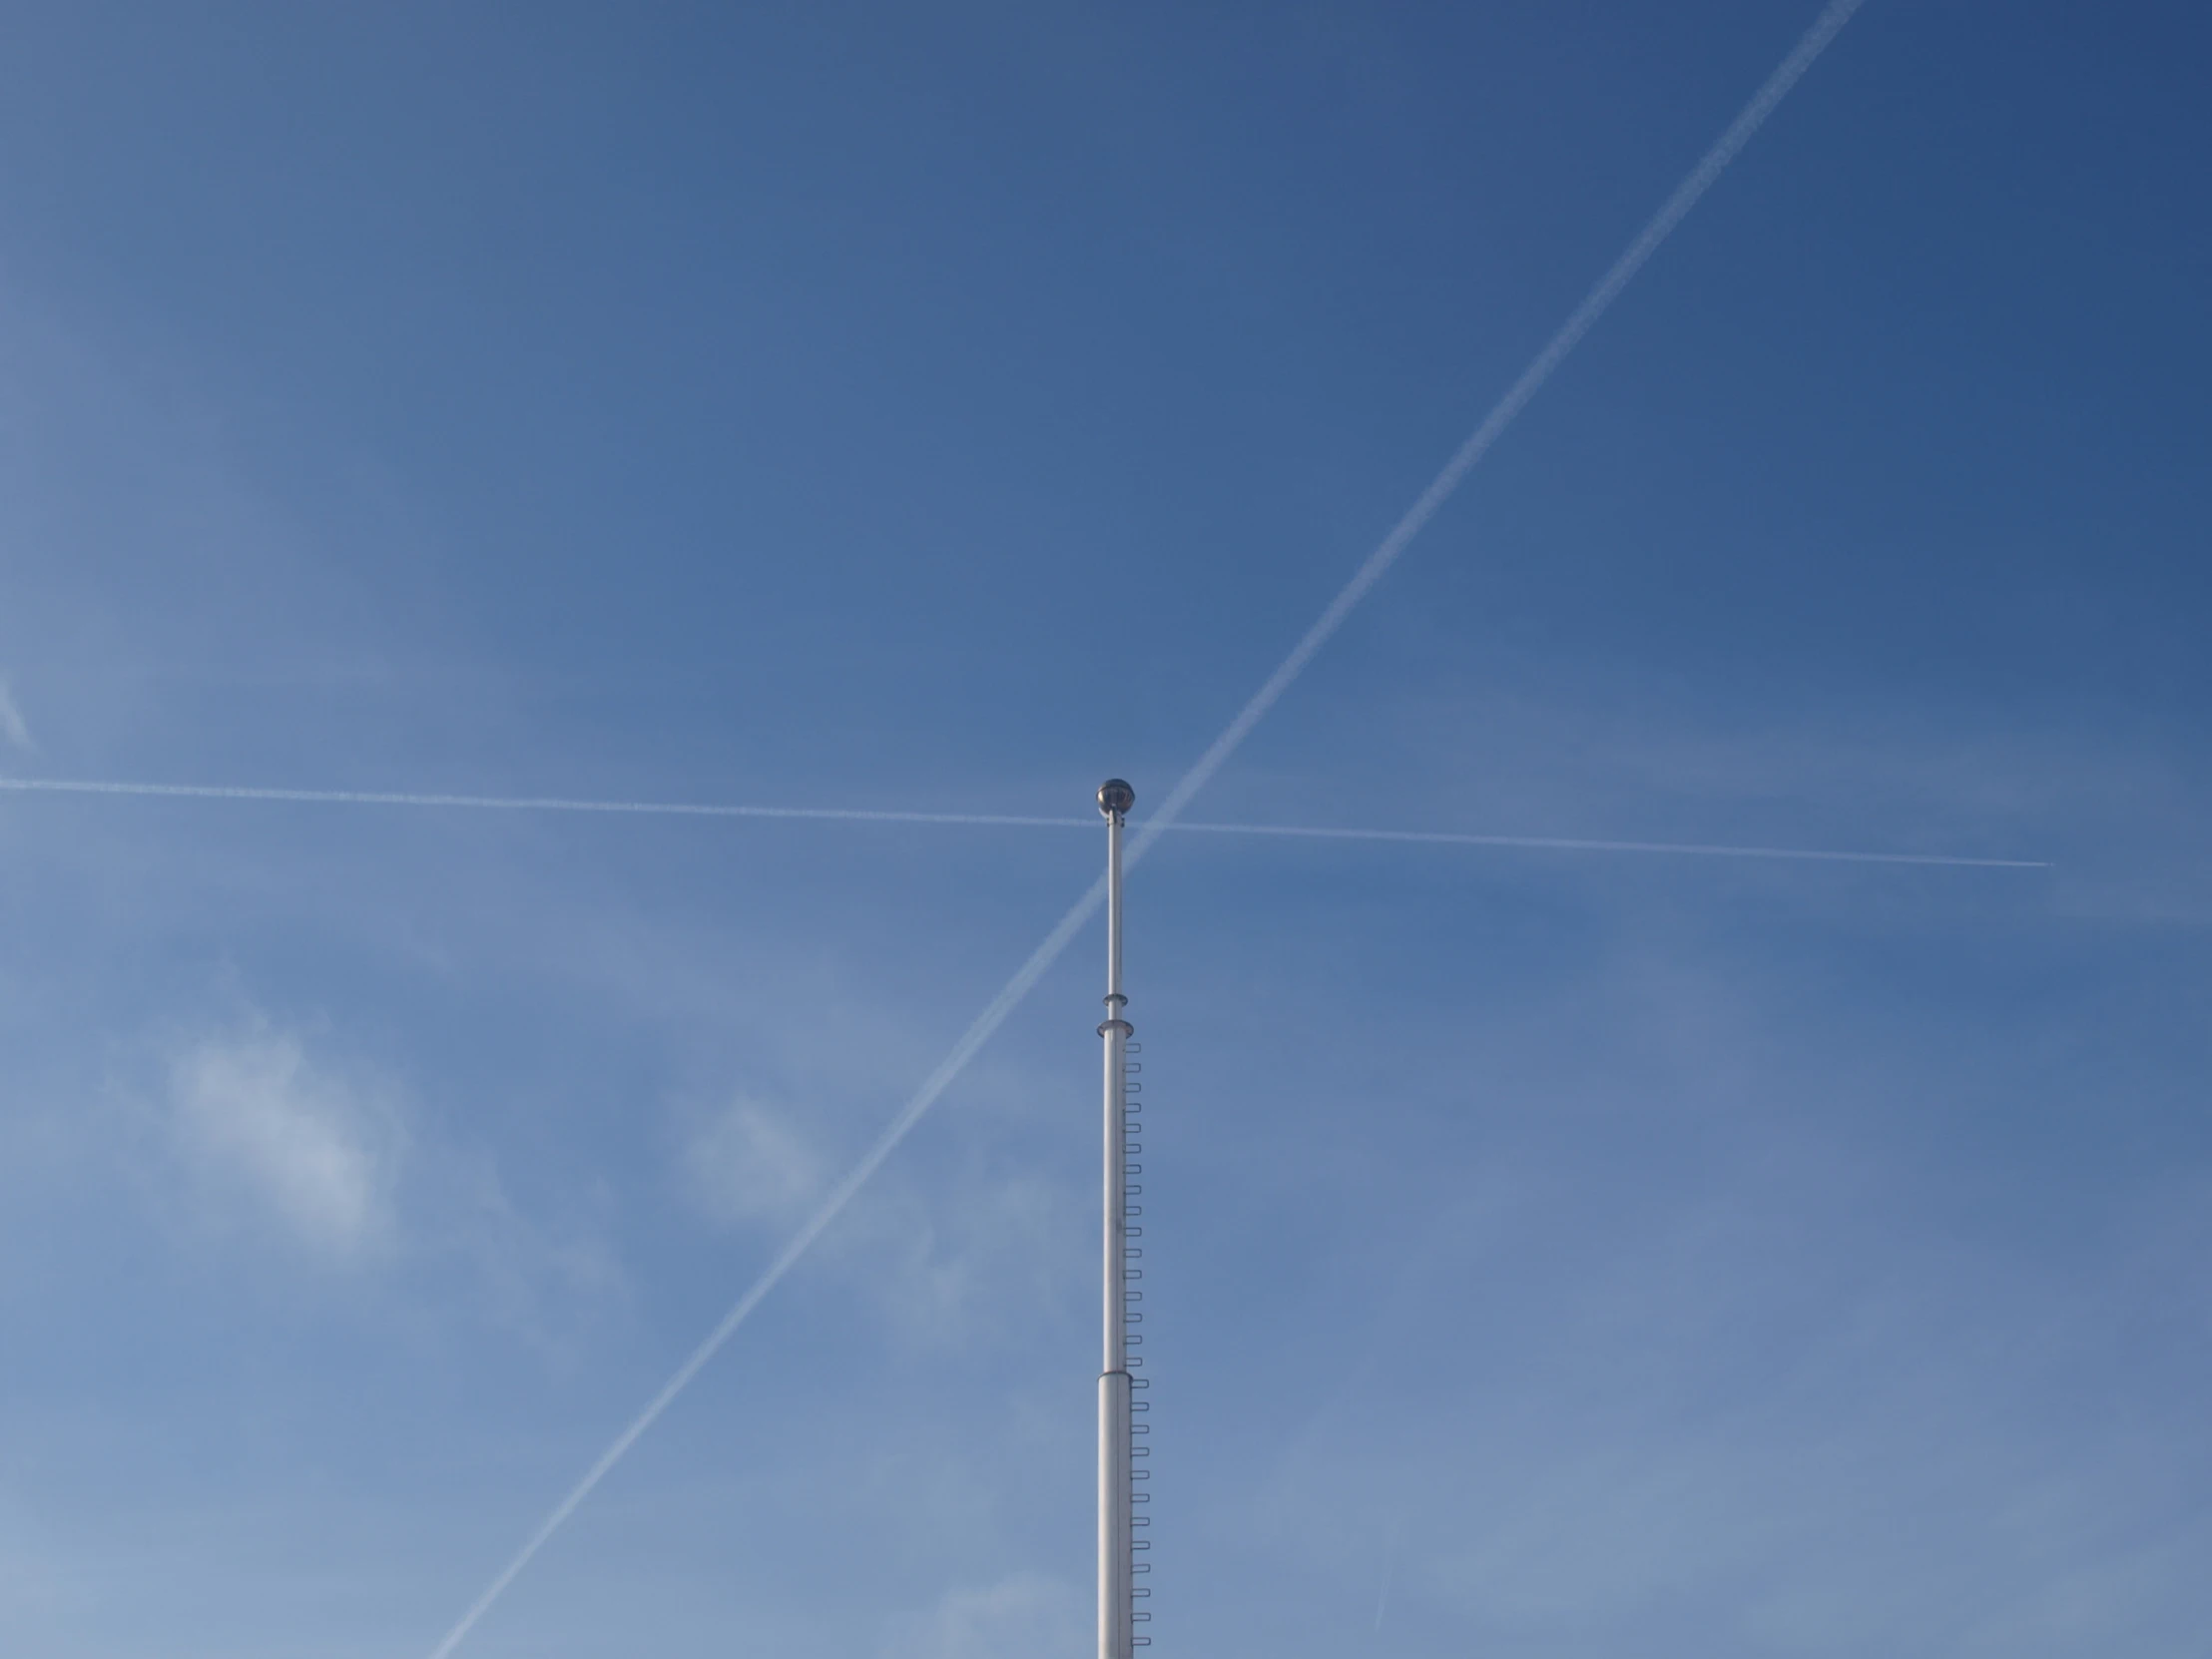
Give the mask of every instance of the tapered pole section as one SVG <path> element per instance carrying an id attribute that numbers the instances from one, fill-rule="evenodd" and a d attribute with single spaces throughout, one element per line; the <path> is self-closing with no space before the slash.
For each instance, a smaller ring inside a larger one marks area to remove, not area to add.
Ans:
<path id="1" fill-rule="evenodd" d="M 1132 1382 L 1128 1365 L 1124 1296 L 1127 1234 L 1125 1076 L 1126 1044 L 1134 1029 L 1124 1017 L 1127 1000 L 1122 991 L 1122 830 L 1135 794 L 1128 784 L 1115 778 L 1101 787 L 1096 800 L 1107 822 L 1108 853 L 1106 1018 L 1098 1028 L 1103 1042 L 1103 1362 L 1099 1389 L 1098 1576 L 1098 1659 L 1133 1659 Z"/>

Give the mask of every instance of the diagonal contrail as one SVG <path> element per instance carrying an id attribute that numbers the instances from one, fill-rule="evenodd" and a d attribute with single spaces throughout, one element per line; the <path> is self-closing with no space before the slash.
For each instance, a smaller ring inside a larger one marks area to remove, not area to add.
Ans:
<path id="1" fill-rule="evenodd" d="M 1126 861 L 1134 862 L 1176 819 L 1278 700 L 1569 353 L 1859 8 L 1864 0 L 1831 0 L 1810 30 L 1475 431 L 1223 733 L 1178 783 L 1133 838 Z M 577 1482 L 433 1651 L 431 1659 L 447 1659 L 563 1522 L 722 1347 L 837 1215 L 1020 1002 L 1104 899 L 1102 878 L 1070 909 L 991 1002 L 864 1156 L 664 1386 Z"/>
<path id="2" fill-rule="evenodd" d="M 62 780 L 0 778 L 0 792 L 342 804 L 476 810 L 742 819 L 808 820 L 999 828 L 1096 829 L 1093 818 L 620 801 L 554 797 L 511 797 Z M 1165 831 L 1345 840 L 1773 859 L 2004 868 L 2045 868 L 2047 861 L 1921 853 L 1908 853 L 1355 828 L 1176 822 L 1159 826 Z"/>

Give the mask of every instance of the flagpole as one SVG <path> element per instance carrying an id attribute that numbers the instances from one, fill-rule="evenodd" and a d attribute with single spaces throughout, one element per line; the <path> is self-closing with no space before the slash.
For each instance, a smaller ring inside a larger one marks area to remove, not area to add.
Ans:
<path id="1" fill-rule="evenodd" d="M 1127 783 L 1115 778 L 1101 787 L 1096 798 L 1107 825 L 1107 1017 L 1098 1028 L 1103 1044 L 1103 1098 L 1102 1371 L 1099 1381 L 1098 1503 L 1098 1659 L 1134 1659 L 1134 1635 L 1132 1401 L 1127 1301 L 1130 1196 L 1127 1179 L 1126 1053 L 1133 1026 L 1123 1017 L 1127 1001 L 1122 989 L 1122 830 L 1135 794 Z"/>

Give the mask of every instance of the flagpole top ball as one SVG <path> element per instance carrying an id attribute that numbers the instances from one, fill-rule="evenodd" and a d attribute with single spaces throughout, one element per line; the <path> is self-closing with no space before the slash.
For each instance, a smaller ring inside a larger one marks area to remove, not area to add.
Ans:
<path id="1" fill-rule="evenodd" d="M 1117 778 L 1106 781 L 1098 790 L 1096 798 L 1101 814 L 1110 818 L 1126 816 L 1133 807 L 1135 799 L 1133 788 L 1126 782 Z"/>

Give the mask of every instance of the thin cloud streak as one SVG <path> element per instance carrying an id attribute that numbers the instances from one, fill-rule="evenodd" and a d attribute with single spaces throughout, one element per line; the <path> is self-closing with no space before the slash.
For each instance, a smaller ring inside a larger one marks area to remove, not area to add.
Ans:
<path id="1" fill-rule="evenodd" d="M 1422 528 L 1740 150 L 1855 12 L 1863 0 L 1832 0 L 1811 29 L 1451 460 L 1225 731 L 1173 788 L 1163 805 L 1132 838 L 1125 861 L 1132 864 L 1168 830 Z M 649 1403 L 543 1521 L 524 1546 L 433 1651 L 430 1659 L 447 1659 L 550 1537 L 732 1336 L 858 1191 L 1049 968 L 1105 898 L 1102 876 L 1063 917 L 967 1030 L 873 1146 Z"/>
<path id="2" fill-rule="evenodd" d="M 1373 1633 L 1380 1634 L 1385 1617 L 1389 1593 L 1394 1575 L 1403 1522 L 1402 1514 L 1392 1525 L 1385 1545 L 1383 1565 L 1373 1623 Z"/>
<path id="3" fill-rule="evenodd" d="M 519 798 L 406 792 L 379 792 L 39 779 L 0 779 L 0 790 L 26 793 L 452 809 L 725 819 L 809 820 L 1016 827 L 1090 827 L 1085 819 L 824 808 L 796 808 L 538 797 Z"/>
<path id="4" fill-rule="evenodd" d="M 1167 826 L 1174 831 L 1496 847 L 1687 855 L 1763 859 L 2017 869 L 2052 868 L 2050 861 L 1920 853 L 1898 853 L 1705 843 L 1690 843 L 1406 830 L 1190 823 Z"/>
<path id="5" fill-rule="evenodd" d="M 256 801 L 530 812 L 938 825 L 950 827 L 1096 829 L 1093 818 L 587 800 L 571 798 L 510 798 L 455 795 L 55 780 L 0 779 L 0 792 Z M 2048 868 L 2048 861 L 1910 853 L 1350 828 L 1165 822 L 1156 814 L 1138 825 L 1140 841 L 1168 831 L 1385 842 L 1801 860 L 2001 868 Z"/>

